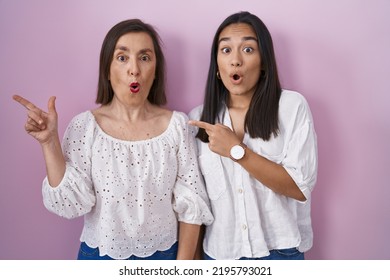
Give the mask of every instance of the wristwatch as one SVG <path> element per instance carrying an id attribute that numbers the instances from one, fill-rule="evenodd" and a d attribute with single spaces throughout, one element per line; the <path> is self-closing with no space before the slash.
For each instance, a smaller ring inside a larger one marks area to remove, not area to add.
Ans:
<path id="1" fill-rule="evenodd" d="M 234 161 L 236 162 L 241 159 L 245 156 L 245 151 L 247 147 L 244 143 L 239 143 L 241 144 L 235 145 L 233 146 L 230 151 L 230 158 Z"/>

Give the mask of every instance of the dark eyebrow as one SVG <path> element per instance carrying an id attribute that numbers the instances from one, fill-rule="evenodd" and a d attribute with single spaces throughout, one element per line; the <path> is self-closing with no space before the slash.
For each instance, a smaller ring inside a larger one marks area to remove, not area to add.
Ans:
<path id="1" fill-rule="evenodd" d="M 242 42 L 243 41 L 253 40 L 257 42 L 257 38 L 252 36 L 246 36 L 242 38 Z M 230 41 L 230 37 L 223 37 L 219 39 L 218 44 L 219 44 L 223 41 Z"/>
<path id="2" fill-rule="evenodd" d="M 256 37 L 251 36 L 247 36 L 243 38 L 242 41 L 244 41 L 253 40 L 257 42 L 258 41 Z"/>
<path id="3" fill-rule="evenodd" d="M 142 49 L 138 52 L 141 53 L 145 53 L 149 52 L 153 53 L 153 50 L 149 48 L 144 48 L 146 49 Z"/>
<path id="4" fill-rule="evenodd" d="M 114 49 L 116 50 L 129 51 L 129 49 L 127 47 L 123 46 L 118 46 Z"/>
<path id="5" fill-rule="evenodd" d="M 118 46 L 114 49 L 117 50 L 125 51 L 129 52 L 129 49 L 125 46 Z M 148 48 L 143 48 L 145 49 L 141 49 L 139 52 L 139 53 L 143 53 L 152 52 L 153 53 L 152 49 Z"/>

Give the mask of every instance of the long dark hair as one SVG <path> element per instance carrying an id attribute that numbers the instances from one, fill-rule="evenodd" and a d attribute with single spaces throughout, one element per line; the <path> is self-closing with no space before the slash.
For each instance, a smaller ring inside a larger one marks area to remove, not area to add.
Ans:
<path id="1" fill-rule="evenodd" d="M 150 25 L 145 23 L 138 19 L 131 19 L 120 22 L 111 28 L 107 34 L 102 44 L 100 55 L 99 68 L 98 91 L 96 101 L 96 103 L 104 105 L 108 104 L 112 101 L 114 94 L 110 81 L 108 80 L 111 63 L 112 62 L 116 44 L 120 37 L 128 33 L 137 32 L 146 32 L 152 39 L 156 56 L 156 69 L 155 78 L 147 99 L 153 104 L 160 105 L 166 105 L 165 82 L 165 59 L 160 44 L 161 40 L 154 28 Z"/>
<path id="2" fill-rule="evenodd" d="M 253 29 L 257 36 L 261 60 L 261 76 L 258 81 L 257 86 L 246 114 L 244 126 L 246 131 L 253 138 L 260 138 L 268 142 L 272 135 L 276 136 L 279 131 L 278 117 L 279 101 L 281 94 L 281 89 L 271 35 L 266 26 L 258 17 L 248 12 L 240 12 L 227 17 L 218 28 L 213 40 L 211 52 L 211 56 L 205 94 L 203 111 L 200 120 L 213 124 L 215 123 L 221 110 L 228 100 L 228 92 L 221 79 L 217 78 L 218 67 L 217 63 L 218 43 L 220 34 L 227 26 L 237 23 L 244 23 L 250 25 Z M 202 142 L 209 142 L 207 134 L 204 129 L 199 129 L 197 136 Z"/>

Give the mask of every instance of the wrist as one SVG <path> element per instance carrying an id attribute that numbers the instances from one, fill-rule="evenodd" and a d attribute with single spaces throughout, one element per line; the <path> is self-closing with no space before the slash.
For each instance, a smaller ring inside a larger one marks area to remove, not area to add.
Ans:
<path id="1" fill-rule="evenodd" d="M 242 142 L 239 144 L 235 145 L 231 147 L 229 156 L 230 156 L 231 159 L 236 162 L 244 158 L 246 153 L 247 146 Z"/>
<path id="2" fill-rule="evenodd" d="M 46 140 L 41 142 L 40 143 L 43 149 L 51 149 L 56 148 L 61 145 L 60 144 L 60 143 L 58 135 L 55 135 Z"/>

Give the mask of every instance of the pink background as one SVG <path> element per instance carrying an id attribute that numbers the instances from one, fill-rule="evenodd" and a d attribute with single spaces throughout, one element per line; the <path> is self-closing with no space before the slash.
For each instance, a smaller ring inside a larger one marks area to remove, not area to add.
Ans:
<path id="1" fill-rule="evenodd" d="M 101 43 L 108 29 L 121 20 L 138 17 L 156 26 L 163 40 L 168 69 L 169 108 L 186 112 L 202 102 L 212 38 L 217 27 L 226 16 L 241 10 L 247 10 L 258 15 L 268 26 L 273 36 L 283 87 L 300 91 L 308 100 L 313 113 L 319 144 L 319 172 L 318 183 L 313 193 L 312 215 L 315 237 L 313 249 L 306 255 L 308 259 L 390 259 L 390 182 L 390 105 L 389 83 L 390 63 L 390 0 L 333 0 L 323 1 L 301 0 L 265 0 L 251 1 L 209 0 L 187 1 L 176 0 L 156 1 L 106 1 L 0 0 L 0 189 L 0 259 L 75 259 L 78 250 L 82 219 L 66 220 L 48 212 L 42 204 L 41 183 L 46 173 L 40 147 L 23 129 L 27 111 L 10 98 L 14 93 L 21 94 L 45 109 L 50 95 L 57 95 L 57 107 L 60 118 L 59 126 L 61 137 L 72 116 L 95 106 L 98 60 Z"/>

